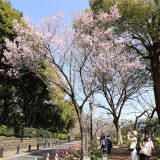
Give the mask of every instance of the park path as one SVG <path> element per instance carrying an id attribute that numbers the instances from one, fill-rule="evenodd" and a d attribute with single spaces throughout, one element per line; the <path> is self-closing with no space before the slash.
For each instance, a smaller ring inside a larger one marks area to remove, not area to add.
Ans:
<path id="1" fill-rule="evenodd" d="M 32 152 L 28 152 L 19 154 L 15 154 L 11 156 L 2 158 L 2 160 L 34 160 L 35 158 L 35 157 L 39 160 L 44 160 L 44 156 L 45 158 L 48 152 L 50 156 L 50 160 L 54 159 L 55 154 L 58 150 L 60 154 L 62 151 L 63 150 L 72 146 L 78 143 L 78 141 L 72 141 L 74 142 L 70 142 L 59 145 L 54 146 L 54 147 L 42 149 L 37 151 L 38 150 L 33 150 Z M 1 160 L 1 157 L 0 159 Z"/>
<path id="2" fill-rule="evenodd" d="M 130 155 L 130 150 L 129 152 L 128 148 L 118 147 L 119 146 L 114 146 L 112 150 L 112 152 L 109 156 L 109 160 L 131 160 Z M 156 150 L 158 151 L 155 151 L 152 153 L 154 157 L 158 157 L 157 156 L 160 152 L 160 150 Z M 160 160 L 160 158 L 156 159 L 159 160 Z M 139 159 L 138 155 L 137 158 Z"/>
<path id="3" fill-rule="evenodd" d="M 130 150 L 129 152 L 127 148 L 122 148 L 114 147 L 112 150 L 112 152 L 109 156 L 109 160 L 130 160 Z"/>

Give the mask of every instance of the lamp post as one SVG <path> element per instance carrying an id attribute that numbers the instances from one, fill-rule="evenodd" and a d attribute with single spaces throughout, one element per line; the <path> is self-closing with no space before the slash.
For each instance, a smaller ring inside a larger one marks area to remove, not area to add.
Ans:
<path id="1" fill-rule="evenodd" d="M 89 103 L 90 111 L 90 138 L 92 143 L 93 137 L 93 129 L 92 118 L 93 114 L 92 116 L 93 108 L 93 102 L 91 102 Z"/>

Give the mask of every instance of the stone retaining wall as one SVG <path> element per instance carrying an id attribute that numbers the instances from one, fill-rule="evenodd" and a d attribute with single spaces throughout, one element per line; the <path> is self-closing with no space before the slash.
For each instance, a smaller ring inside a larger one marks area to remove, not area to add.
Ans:
<path id="1" fill-rule="evenodd" d="M 0 135 L 0 147 L 2 147 L 6 150 L 14 150 L 18 147 L 16 146 L 20 146 L 20 148 L 28 148 L 29 146 L 30 145 L 35 148 L 36 148 L 37 144 L 41 145 L 40 146 L 40 147 L 44 146 L 44 143 L 45 139 L 43 138 L 23 138 L 21 141 L 21 138 L 9 137 L 1 137 Z M 53 138 L 51 139 L 47 139 L 48 143 L 49 141 L 51 145 L 52 144 L 54 139 Z"/>

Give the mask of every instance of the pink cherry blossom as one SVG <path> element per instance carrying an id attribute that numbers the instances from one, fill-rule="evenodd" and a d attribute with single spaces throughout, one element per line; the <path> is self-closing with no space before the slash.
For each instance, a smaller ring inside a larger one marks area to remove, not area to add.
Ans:
<path id="1" fill-rule="evenodd" d="M 115 20 L 118 20 L 120 17 L 117 6 L 116 5 L 112 7 L 111 7 L 109 13 L 100 12 L 95 15 L 92 11 L 85 11 L 78 16 L 74 16 L 75 27 L 76 29 L 76 33 L 74 37 L 74 41 L 76 45 L 84 50 L 84 52 L 89 51 L 89 55 L 91 50 L 92 54 L 92 60 L 95 65 L 93 70 L 97 69 L 100 72 L 106 73 L 106 75 L 110 74 L 115 75 L 116 72 L 131 72 L 136 69 L 142 69 L 145 67 L 141 63 L 138 57 L 137 57 L 133 54 L 127 53 L 126 48 L 126 44 L 129 42 L 130 38 L 129 34 L 127 33 L 124 34 L 123 37 L 118 37 L 114 35 L 113 34 L 113 29 L 114 29 L 110 24 L 114 23 Z"/>

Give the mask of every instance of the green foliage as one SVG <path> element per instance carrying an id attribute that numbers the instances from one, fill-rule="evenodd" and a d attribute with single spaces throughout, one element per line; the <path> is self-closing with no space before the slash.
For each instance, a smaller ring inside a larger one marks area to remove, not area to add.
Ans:
<path id="1" fill-rule="evenodd" d="M 56 138 L 62 139 L 66 139 L 66 141 L 68 137 L 67 134 L 63 134 L 59 133 L 57 135 L 56 133 Z"/>
<path id="2" fill-rule="evenodd" d="M 103 1 L 101 0 L 97 0 L 93 2 L 91 1 L 93 0 L 89 0 L 90 5 L 92 9 L 92 10 L 97 11 L 98 11 L 103 8 Z"/>
<path id="3" fill-rule="evenodd" d="M 52 91 L 48 88 L 51 87 L 46 84 L 49 83 L 48 79 L 44 76 L 45 72 L 54 78 L 58 75 L 55 75 L 53 70 L 49 65 L 42 62 L 40 69 L 40 74 L 42 74 L 43 80 L 33 72 L 27 69 L 22 69 L 21 72 L 23 75 L 21 78 L 14 80 L 14 84 L 11 80 L 12 87 L 7 82 L 3 87 L 0 93 L 0 97 L 5 100 L 3 100 L 0 106 L 0 123 L 2 124 L 14 126 L 16 134 L 19 134 L 19 128 L 15 126 L 20 126 L 20 124 L 25 123 L 25 126 L 30 127 L 36 127 L 43 128 L 52 132 L 68 132 L 68 130 L 74 126 L 74 124 L 76 113 L 72 103 L 64 101 L 64 94 L 60 88 L 53 86 Z M 12 101 L 16 99 L 16 102 Z M 4 104 L 4 101 L 8 102 Z"/>
<path id="4" fill-rule="evenodd" d="M 5 47 L 4 40 L 5 38 L 14 39 L 15 35 L 12 31 L 12 20 L 17 19 L 20 23 L 24 23 L 21 18 L 23 14 L 13 8 L 8 0 L 0 0 L 0 44 L 2 47 L 2 49 L 0 45 L 0 69 L 4 70 L 4 73 L 0 72 L 0 124 L 9 125 L 14 127 L 15 134 L 19 135 L 20 130 L 19 126 L 23 123 L 28 127 L 36 127 L 42 128 L 48 130 L 52 132 L 68 132 L 68 130 L 74 126 L 75 117 L 76 113 L 71 103 L 65 101 L 64 96 L 65 98 L 64 92 L 59 88 L 53 85 L 51 90 L 49 85 L 50 79 L 62 81 L 60 74 L 59 75 L 55 74 L 54 70 L 51 64 L 43 61 L 39 64 L 39 69 L 36 73 L 32 71 L 27 68 L 21 68 L 20 72 L 23 76 L 17 78 L 15 77 L 11 77 L 6 74 L 10 67 L 9 65 L 3 64 L 1 60 L 3 56 L 3 50 Z M 24 134 L 30 135 L 28 134 L 31 132 L 33 137 L 36 135 L 35 131 L 30 131 L 26 129 Z M 44 135 L 51 136 L 50 133 L 45 132 Z"/>
<path id="5" fill-rule="evenodd" d="M 62 105 L 62 117 L 64 122 L 65 120 L 65 126 L 67 133 L 69 130 L 70 129 L 74 127 L 74 125 L 76 118 L 76 112 L 74 107 L 71 102 L 68 101 L 64 101 Z"/>
<path id="6" fill-rule="evenodd" d="M 12 7 L 10 2 L 6 0 L 4 1 L 5 0 L 0 0 L 0 25 L 1 23 L 0 28 L 0 43 L 3 43 L 4 42 L 4 38 L 8 37 L 9 38 L 13 37 L 12 26 L 12 21 L 15 19 L 19 20 L 17 21 L 22 21 L 21 19 L 22 15 L 23 14 L 13 8 Z"/>
<path id="7" fill-rule="evenodd" d="M 146 59 L 150 59 L 154 56 L 156 56 L 152 53 L 154 49 L 154 53 L 156 54 L 157 50 L 156 49 L 156 45 L 157 41 L 159 44 L 160 36 L 159 28 L 160 14 L 159 8 L 160 6 L 160 1 L 146 0 L 102 0 L 101 3 L 99 10 L 102 9 L 100 10 L 108 11 L 110 7 L 116 4 L 117 4 L 121 17 L 114 25 L 115 33 L 120 34 L 124 34 L 122 33 L 126 32 L 130 33 L 133 40 L 130 45 L 131 49 L 132 52 L 132 50 L 136 51 L 139 55 L 142 55 L 142 57 L 147 65 Z M 100 0 L 96 0 L 94 4 L 90 6 L 93 10 L 94 9 L 93 5 L 97 3 Z M 155 47 L 151 46 L 155 44 Z M 148 66 L 148 68 L 149 68 L 153 66 Z M 157 73 L 155 74 L 158 74 L 158 70 Z"/>
<path id="8" fill-rule="evenodd" d="M 151 135 L 152 136 L 156 137 L 160 137 L 160 125 L 157 118 L 153 118 L 155 119 L 151 119 L 146 122 L 146 129 L 148 129 Z"/>
<path id="9" fill-rule="evenodd" d="M 74 135 L 76 140 L 80 140 L 81 136 L 80 133 L 78 133 Z"/>
<path id="10" fill-rule="evenodd" d="M 129 130 L 130 129 L 134 127 L 134 122 L 131 120 L 122 120 L 121 125 L 120 123 L 121 127 L 121 133 L 125 140 L 125 138 Z"/>
<path id="11" fill-rule="evenodd" d="M 14 136 L 14 129 L 6 126 L 4 125 L 0 125 L 0 135 L 3 136 Z"/>
<path id="12" fill-rule="evenodd" d="M 17 121 L 18 116 L 19 116 L 16 111 L 17 109 L 15 106 L 15 97 L 16 89 L 14 85 L 15 82 L 13 78 L 12 80 L 7 74 L 5 74 L 10 68 L 11 67 L 7 65 L 2 63 L 1 59 L 3 58 L 3 49 L 5 48 L 5 44 L 4 39 L 6 38 L 13 39 L 15 35 L 14 34 L 12 31 L 13 26 L 12 25 L 12 21 L 15 19 L 17 19 L 21 24 L 22 20 L 22 13 L 21 13 L 13 8 L 12 7 L 10 2 L 6 0 L 0 0 L 0 70 L 4 71 L 5 72 L 0 72 L 0 113 L 0 123 L 3 124 L 9 124 L 10 126 L 13 117 L 17 117 L 15 121 Z M 9 114 L 12 113 L 14 114 Z"/>
<path id="13" fill-rule="evenodd" d="M 22 128 L 24 129 L 20 131 L 22 132 L 23 130 L 23 137 L 35 138 L 36 137 L 51 138 L 67 139 L 67 134 L 58 133 L 54 133 L 47 130 L 41 129 L 43 128 L 38 129 L 34 128 Z M 8 127 L 4 125 L 0 125 L 0 136 L 16 136 L 21 137 L 20 132 L 19 134 L 15 133 L 15 131 L 13 127 Z"/>
<path id="14" fill-rule="evenodd" d="M 102 158 L 102 156 L 100 151 L 98 149 L 97 152 L 94 153 L 90 155 L 91 159 L 92 160 L 102 160 L 101 156 Z"/>
<path id="15" fill-rule="evenodd" d="M 159 58 L 159 54 L 160 30 L 160 1 L 158 0 L 103 0 L 99 3 L 101 3 L 99 10 L 108 11 L 110 7 L 116 4 L 117 4 L 121 16 L 113 26 L 115 32 L 114 33 L 118 35 L 121 35 L 125 33 L 129 33 L 132 40 L 131 40 L 128 48 L 130 52 L 130 53 L 134 53 L 138 55 L 136 56 L 141 56 L 141 59 L 146 66 L 147 72 L 149 71 L 151 74 L 145 77 L 151 77 L 149 78 L 153 80 L 153 85 L 156 102 L 157 110 L 158 117 L 160 117 L 159 103 L 160 99 L 159 97 L 160 89 L 160 85 L 159 87 L 160 81 L 160 74 L 159 69 L 160 71 Z M 94 11 L 95 7 L 93 6 L 100 0 L 95 0 L 91 7 Z M 160 123 L 160 118 L 159 121 Z"/>
<path id="16" fill-rule="evenodd" d="M 123 142 L 122 146 L 124 147 L 128 147 L 129 143 L 129 141 L 126 136 L 123 140 Z"/>
<path id="17" fill-rule="evenodd" d="M 144 0 L 108 0 L 104 0 L 103 3 L 103 8 L 104 10 L 108 10 L 112 5 L 117 4 L 118 7 L 121 15 L 121 18 L 119 19 L 117 31 L 120 33 L 127 31 L 129 31 L 134 34 L 143 33 L 142 37 L 148 38 L 148 33 L 150 33 L 148 26 L 148 22 L 149 16 L 155 13 L 156 11 L 156 9 L 154 3 L 151 2 L 153 1 L 148 1 L 144 2 Z"/>
<path id="18" fill-rule="evenodd" d="M 141 121 L 139 125 L 139 128 L 138 129 L 140 133 L 145 133 L 149 134 L 152 138 L 156 137 L 160 137 L 160 126 L 157 118 L 152 118 L 154 119 L 149 119 L 146 121 Z"/>
<path id="19" fill-rule="evenodd" d="M 40 134 L 37 133 L 37 129 L 33 128 L 24 128 L 24 137 L 30 137 L 31 138 L 38 137 Z M 43 134 L 43 131 L 42 132 Z"/>
<path id="20" fill-rule="evenodd" d="M 158 138 L 154 138 L 153 141 L 155 149 L 160 149 L 160 138 L 156 137 Z"/>
<path id="21" fill-rule="evenodd" d="M 94 155 L 91 155 L 91 160 L 98 160 L 98 157 Z"/>
<path id="22" fill-rule="evenodd" d="M 98 142 L 95 140 L 93 140 L 90 145 L 90 149 L 91 153 L 93 153 L 97 152 L 98 148 Z"/>
<path id="23" fill-rule="evenodd" d="M 69 101 L 65 101 L 64 96 L 65 98 L 65 95 L 63 91 L 58 87 L 54 85 L 52 86 L 52 90 L 53 91 L 49 92 L 48 99 L 53 102 L 53 103 L 55 107 L 51 109 L 57 114 L 55 116 L 55 113 L 52 117 L 57 120 L 54 121 L 57 123 L 51 124 L 50 124 L 47 122 L 49 126 L 54 126 L 53 130 L 52 128 L 49 129 L 55 132 L 55 131 L 64 132 L 68 132 L 70 128 L 72 128 L 73 127 L 75 122 L 76 114 L 75 110 L 71 102 Z M 43 78 L 44 74 L 46 77 L 44 78 L 47 83 L 49 83 L 51 79 L 58 81 L 56 82 L 61 81 L 59 82 L 64 81 L 61 79 L 61 75 L 54 72 L 54 67 L 53 69 L 52 65 L 45 61 L 42 64 L 43 67 L 40 68 L 40 74 L 41 72 Z M 43 123 L 45 121 L 44 119 Z M 50 111 L 49 113 L 51 113 Z"/>

